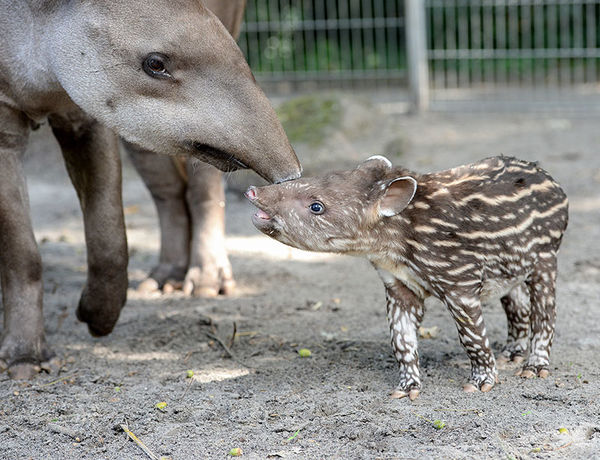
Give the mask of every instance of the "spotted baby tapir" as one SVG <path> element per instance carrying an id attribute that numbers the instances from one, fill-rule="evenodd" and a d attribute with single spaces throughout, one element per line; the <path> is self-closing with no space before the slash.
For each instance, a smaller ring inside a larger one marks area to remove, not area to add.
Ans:
<path id="1" fill-rule="evenodd" d="M 464 391 L 490 391 L 497 381 L 497 370 L 482 314 L 482 304 L 499 297 L 508 318 L 508 339 L 500 357 L 505 361 L 522 361 L 529 354 L 519 375 L 526 378 L 548 376 L 549 355 L 555 328 L 555 290 L 557 253 L 568 222 L 568 200 L 560 185 L 536 164 L 504 156 L 491 158 L 437 173 L 420 174 L 394 166 L 384 157 L 375 155 L 352 170 L 333 173 L 322 177 L 305 178 L 260 188 L 250 187 L 245 195 L 259 208 L 252 221 L 259 230 L 283 243 L 306 250 L 342 253 L 366 257 L 376 269 L 385 286 L 392 347 L 400 368 L 400 382 L 391 397 L 416 399 L 421 389 L 417 345 L 417 331 L 423 317 L 425 297 L 435 296 L 446 305 L 456 323 L 460 340 L 471 362 L 471 374 Z"/>

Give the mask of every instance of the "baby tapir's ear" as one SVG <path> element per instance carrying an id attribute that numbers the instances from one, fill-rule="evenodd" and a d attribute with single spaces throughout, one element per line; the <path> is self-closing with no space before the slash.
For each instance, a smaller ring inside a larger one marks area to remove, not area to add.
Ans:
<path id="1" fill-rule="evenodd" d="M 394 179 L 388 183 L 384 193 L 379 203 L 379 213 L 383 216 L 390 217 L 398 214 L 407 207 L 415 195 L 417 187 L 417 181 L 412 177 L 406 176 Z"/>
<path id="2" fill-rule="evenodd" d="M 358 167 L 359 169 L 376 168 L 392 169 L 392 162 L 385 157 L 381 155 L 373 155 L 365 160 L 364 162 L 360 163 Z"/>

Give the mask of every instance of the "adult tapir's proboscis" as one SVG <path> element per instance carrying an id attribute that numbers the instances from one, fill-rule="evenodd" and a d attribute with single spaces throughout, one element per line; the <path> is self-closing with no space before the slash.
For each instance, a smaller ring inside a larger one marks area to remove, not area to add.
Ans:
<path id="1" fill-rule="evenodd" d="M 300 165 L 271 106 L 256 83 L 237 45 L 219 20 L 198 1 L 180 0 L 154 0 L 142 3 L 125 0 L 84 0 L 22 1 L 0 0 L 0 167 L 0 272 L 5 325 L 0 346 L 0 365 L 16 378 L 30 378 L 50 355 L 45 342 L 43 322 L 41 261 L 32 229 L 26 188 L 20 161 L 27 144 L 30 127 L 48 119 L 63 152 L 67 168 L 82 206 L 88 254 L 88 277 L 76 315 L 88 324 L 91 334 L 104 335 L 112 331 L 127 296 L 127 250 L 121 198 L 121 174 L 116 133 L 140 148 L 198 158 L 223 170 L 250 168 L 271 182 L 280 182 L 300 176 Z"/>

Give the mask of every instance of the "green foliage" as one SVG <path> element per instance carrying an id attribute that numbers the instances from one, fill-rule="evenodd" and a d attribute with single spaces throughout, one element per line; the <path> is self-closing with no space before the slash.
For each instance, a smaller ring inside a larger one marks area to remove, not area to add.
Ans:
<path id="1" fill-rule="evenodd" d="M 327 128 L 338 126 L 340 122 L 342 113 L 341 105 L 334 95 L 326 96 L 320 94 L 315 94 L 295 98 L 285 102 L 277 109 L 277 113 L 282 123 L 288 137 L 292 143 L 306 143 L 314 147 L 320 145 L 324 140 L 327 133 Z"/>

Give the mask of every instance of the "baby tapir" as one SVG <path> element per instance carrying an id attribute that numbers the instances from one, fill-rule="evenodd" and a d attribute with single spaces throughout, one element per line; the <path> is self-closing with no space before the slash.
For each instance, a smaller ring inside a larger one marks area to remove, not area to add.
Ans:
<path id="1" fill-rule="evenodd" d="M 354 169 L 315 178 L 305 178 L 260 188 L 250 187 L 245 195 L 259 208 L 252 221 L 259 230 L 283 243 L 306 250 L 342 253 L 365 256 L 377 270 L 386 288 L 387 314 L 395 356 L 400 365 L 400 382 L 391 397 L 416 399 L 421 388 L 417 348 L 417 331 L 423 316 L 425 298 L 433 294 L 446 305 L 455 321 L 461 342 L 471 360 L 471 375 L 464 391 L 489 391 L 497 381 L 497 370 L 483 318 L 481 304 L 500 297 L 508 319 L 508 341 L 502 353 L 504 360 L 521 361 L 529 348 L 529 356 L 519 375 L 527 378 L 548 376 L 549 355 L 555 329 L 555 290 L 557 253 L 568 222 L 568 200 L 562 189 L 547 173 L 535 164 L 504 156 L 485 159 L 479 162 L 436 173 L 418 174 L 402 168 L 394 168 L 385 157 L 373 156 Z"/>

